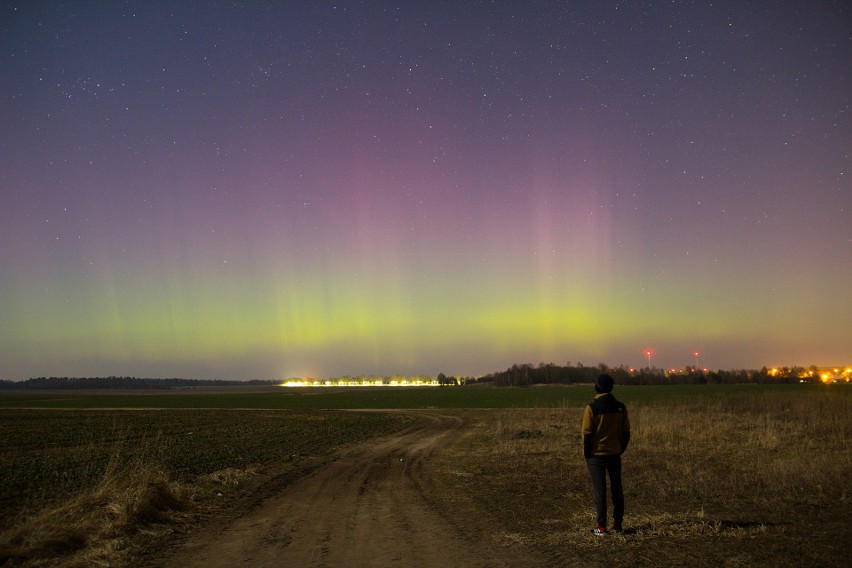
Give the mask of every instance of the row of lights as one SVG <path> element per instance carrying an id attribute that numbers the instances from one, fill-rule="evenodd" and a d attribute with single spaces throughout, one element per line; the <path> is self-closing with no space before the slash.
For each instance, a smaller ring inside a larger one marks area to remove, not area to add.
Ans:
<path id="1" fill-rule="evenodd" d="M 386 382 L 382 380 L 363 380 L 365 381 L 351 380 L 294 380 L 290 379 L 278 385 L 282 387 L 333 387 L 348 386 L 369 387 L 374 386 L 378 387 L 387 386 L 436 386 L 440 384 L 437 380 L 400 380 L 402 381 L 393 380 Z"/>

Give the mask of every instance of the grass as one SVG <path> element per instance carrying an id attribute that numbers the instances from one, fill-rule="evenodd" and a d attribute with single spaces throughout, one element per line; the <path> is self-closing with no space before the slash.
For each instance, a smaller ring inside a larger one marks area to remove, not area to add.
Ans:
<path id="1" fill-rule="evenodd" d="M 303 410 L 340 409 L 517 408 L 548 408 L 562 406 L 582 406 L 591 395 L 589 385 L 541 386 L 522 388 L 494 388 L 487 385 L 460 387 L 453 387 L 364 387 L 347 389 L 305 388 L 279 388 L 264 392 L 245 392 L 238 387 L 222 392 L 207 393 L 201 390 L 138 393 L 104 391 L 99 393 L 16 391 L 0 391 L 0 408 L 130 409 L 145 408 L 176 409 L 276 409 Z M 740 398 L 768 392 L 796 394 L 832 390 L 839 396 L 852 396 L 852 389 L 844 386 L 795 385 L 689 385 L 619 386 L 619 394 L 634 403 L 659 402 L 683 403 L 704 401 L 720 398 Z"/>
<path id="2" fill-rule="evenodd" d="M 42 509 L 22 519 L 3 533 L 3 558 L 10 566 L 25 563 L 32 565 L 93 566 L 109 566 L 128 557 L 130 550 L 129 544 L 135 535 L 148 529 L 155 523 L 174 521 L 178 515 L 192 507 L 191 488 L 173 481 L 160 469 L 148 463 L 142 463 L 136 470 L 128 467 L 108 470 L 94 487 L 79 492 L 57 506 Z"/>
<path id="3" fill-rule="evenodd" d="M 618 393 L 629 405 L 634 437 L 623 461 L 627 514 L 625 520 L 626 533 L 601 539 L 587 532 L 595 523 L 590 481 L 581 455 L 579 429 L 582 409 L 575 407 L 496 411 L 496 417 L 473 413 L 477 421 L 468 437 L 442 457 L 442 483 L 454 485 L 467 504 L 453 503 L 456 510 L 485 511 L 504 530 L 491 536 L 497 546 L 521 542 L 544 553 L 550 565 L 576 565 L 639 566 L 682 565 L 709 566 L 753 566 L 844 565 L 851 551 L 852 535 L 848 485 L 852 468 L 852 402 L 846 391 L 807 390 L 794 395 L 789 391 L 760 389 L 747 396 L 659 402 L 635 402 L 620 388 Z"/>

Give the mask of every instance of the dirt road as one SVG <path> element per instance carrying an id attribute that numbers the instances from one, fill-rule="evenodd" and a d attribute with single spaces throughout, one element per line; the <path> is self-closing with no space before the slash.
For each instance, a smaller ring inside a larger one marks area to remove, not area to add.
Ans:
<path id="1" fill-rule="evenodd" d="M 386 566 L 423 567 L 470 567 L 541 566 L 523 550 L 495 547 L 488 534 L 476 531 L 472 526 L 482 527 L 482 519 L 460 519 L 457 511 L 447 510 L 442 494 L 452 490 L 438 486 L 432 478 L 430 456 L 463 431 L 466 422 L 461 416 L 429 411 L 416 413 L 421 418 L 416 426 L 397 435 L 347 449 L 325 464 L 268 496 L 259 505 L 234 518 L 213 525 L 189 538 L 163 565 L 168 568 L 207 567 L 382 567 Z"/>

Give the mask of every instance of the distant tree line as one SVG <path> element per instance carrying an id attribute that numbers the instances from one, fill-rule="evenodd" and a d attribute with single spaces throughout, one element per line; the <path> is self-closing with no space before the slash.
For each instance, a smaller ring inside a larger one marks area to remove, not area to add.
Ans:
<path id="1" fill-rule="evenodd" d="M 566 384 L 593 383 L 599 373 L 609 373 L 618 384 L 630 385 L 675 384 L 763 384 L 814 383 L 820 382 L 817 367 L 786 367 L 770 370 L 765 367 L 759 370 L 719 370 L 707 371 L 690 366 L 674 372 L 653 368 L 632 370 L 625 366 L 613 367 L 601 362 L 596 366 L 585 366 L 581 363 L 572 366 L 570 362 L 564 366 L 559 366 L 553 363 L 525 364 L 516 364 L 504 371 L 493 373 L 477 379 L 477 383 L 490 383 L 496 386 L 527 386 L 541 384 Z"/>
<path id="2" fill-rule="evenodd" d="M 110 376 L 106 377 L 83 378 L 77 377 L 45 377 L 33 378 L 23 381 L 0 381 L 0 389 L 9 390 L 71 390 L 94 389 L 166 389 L 209 386 L 216 387 L 228 386 L 275 385 L 280 382 L 269 380 L 250 380 L 246 381 L 230 380 L 202 380 L 175 378 L 143 378 Z"/>

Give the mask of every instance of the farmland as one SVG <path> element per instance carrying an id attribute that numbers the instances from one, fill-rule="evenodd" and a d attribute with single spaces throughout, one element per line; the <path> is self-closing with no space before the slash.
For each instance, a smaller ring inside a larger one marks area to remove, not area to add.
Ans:
<path id="1" fill-rule="evenodd" d="M 94 392 L 54 391 L 0 391 L 0 408 L 113 409 L 284 409 L 289 410 L 475 408 L 548 408 L 558 406 L 582 406 L 590 396 L 590 387 L 586 385 L 542 386 L 520 388 L 491 388 L 487 386 L 460 387 L 358 388 L 325 389 L 319 388 L 288 389 L 275 387 L 242 389 L 188 389 L 168 391 L 150 391 L 144 394 L 133 391 L 116 392 L 107 390 Z M 820 385 L 793 385 L 714 385 L 620 386 L 619 393 L 625 399 L 634 403 L 665 402 L 695 402 L 717 399 L 736 400 L 766 393 L 795 395 L 826 390 Z M 852 396 L 852 390 L 839 385 L 834 391 L 840 396 Z"/>
<path id="2" fill-rule="evenodd" d="M 635 438 L 624 461 L 629 527 L 618 548 L 588 538 L 591 511 L 587 474 L 577 454 L 579 418 L 583 403 L 590 397 L 590 387 L 372 389 L 345 391 L 296 390 L 148 393 L 9 393 L 0 398 L 0 502 L 4 511 L 3 551 L 18 550 L 18 564 L 40 556 L 78 558 L 81 536 L 49 545 L 32 542 L 27 554 L 21 527 L 29 534 L 52 523 L 51 511 L 61 510 L 64 523 L 78 513 L 65 504 L 102 490 L 109 479 L 164 487 L 171 501 L 154 518 L 157 526 L 184 527 L 234 507 L 280 476 L 301 471 L 346 447 L 409 430 L 432 413 L 456 416 L 463 426 L 423 463 L 433 503 L 458 524 L 501 548 L 533 550 L 543 558 L 541 565 L 571 565 L 582 558 L 618 565 L 692 564 L 701 565 L 736 564 L 797 565 L 802 557 L 822 565 L 841 565 L 837 558 L 850 553 L 848 481 L 852 468 L 852 390 L 843 386 L 799 385 L 757 386 L 697 386 L 619 387 L 616 394 L 630 406 Z M 123 552 L 106 562 L 117 564 L 145 551 L 146 541 L 133 536 L 154 530 L 144 514 L 121 526 L 97 530 Z M 388 412 L 345 412 L 341 409 L 376 409 Z"/>
<path id="3" fill-rule="evenodd" d="M 297 460 L 301 456 L 324 455 L 340 446 L 362 441 L 376 434 L 393 432 L 405 424 L 406 416 L 372 413 L 286 413 L 271 411 L 227 411 L 205 410 L 183 411 L 167 410 L 146 412 L 119 410 L 66 412 L 62 411 L 8 410 L 0 412 L 0 429 L 4 434 L 0 444 L 0 500 L 4 511 L 15 512 L 55 502 L 70 494 L 95 485 L 109 468 L 123 471 L 130 467 L 154 464 L 166 471 L 171 479 L 186 481 L 220 470 L 265 466 Z M 14 517 L 10 515 L 4 518 L 5 523 Z"/>

